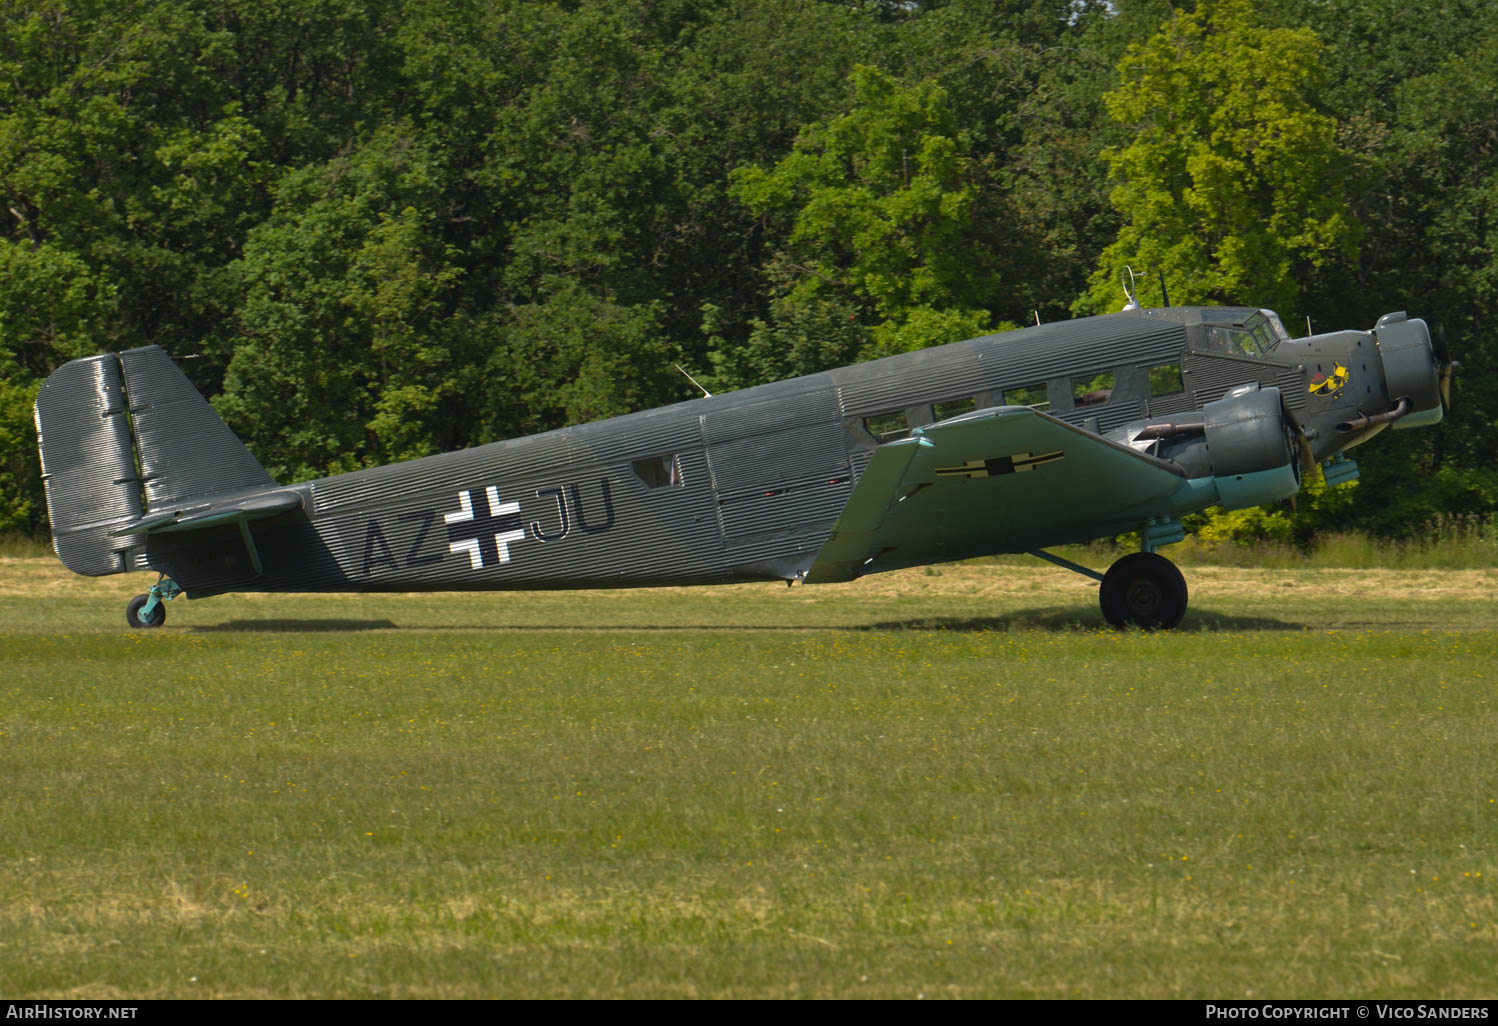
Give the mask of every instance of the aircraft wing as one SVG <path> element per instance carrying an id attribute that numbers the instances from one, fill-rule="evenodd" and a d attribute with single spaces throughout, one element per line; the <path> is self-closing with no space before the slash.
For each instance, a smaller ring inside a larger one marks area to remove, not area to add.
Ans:
<path id="1" fill-rule="evenodd" d="M 849 580 L 867 573 L 994 552 L 996 536 L 1002 543 L 1000 550 L 1017 552 L 1135 530 L 1151 517 L 1172 515 L 1171 497 L 1185 485 L 1184 475 L 1174 465 L 1084 431 L 1028 407 L 998 407 L 974 412 L 915 431 L 912 437 L 878 447 L 806 577 L 809 582 Z"/>

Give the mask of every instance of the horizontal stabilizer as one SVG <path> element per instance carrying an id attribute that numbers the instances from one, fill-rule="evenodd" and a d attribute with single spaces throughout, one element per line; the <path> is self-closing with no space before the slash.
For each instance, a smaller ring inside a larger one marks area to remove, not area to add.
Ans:
<path id="1" fill-rule="evenodd" d="M 171 511 L 149 515 L 116 528 L 109 533 L 116 536 L 195 530 L 231 523 L 264 519 L 305 507 L 301 496 L 297 491 L 283 490 L 212 505 L 185 512 Z"/>

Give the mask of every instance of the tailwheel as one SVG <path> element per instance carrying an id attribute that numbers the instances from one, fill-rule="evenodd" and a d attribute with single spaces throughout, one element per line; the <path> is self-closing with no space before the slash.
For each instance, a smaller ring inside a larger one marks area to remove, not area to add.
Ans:
<path id="1" fill-rule="evenodd" d="M 1147 629 L 1169 629 L 1179 624 L 1187 608 L 1188 594 L 1184 578 L 1172 562 L 1158 554 L 1142 552 L 1128 555 L 1115 562 L 1103 577 L 1100 589 L 1100 605 L 1105 619 L 1116 628 L 1131 625 Z"/>
<path id="2" fill-rule="evenodd" d="M 128 625 L 132 628 L 151 628 L 160 627 L 165 621 L 165 601 L 173 599 L 182 593 L 180 586 L 172 579 L 163 574 L 155 585 L 151 587 L 148 593 L 135 596 L 127 605 L 126 618 Z"/>
<path id="3" fill-rule="evenodd" d="M 154 607 L 148 612 L 143 614 L 144 607 L 151 603 L 152 596 L 145 594 L 140 594 L 131 599 L 127 605 L 126 618 L 128 625 L 132 628 L 152 628 L 161 626 L 165 620 L 165 605 L 158 598 L 154 603 Z"/>

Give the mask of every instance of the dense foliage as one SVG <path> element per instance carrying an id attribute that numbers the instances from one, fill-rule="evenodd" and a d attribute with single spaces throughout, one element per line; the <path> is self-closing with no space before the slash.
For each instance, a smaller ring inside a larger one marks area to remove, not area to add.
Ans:
<path id="1" fill-rule="evenodd" d="M 1349 525 L 1408 535 L 1439 516 L 1498 511 L 1498 394 L 1487 310 L 1498 300 L 1498 7 L 1427 0 L 1205 0 L 1181 12 L 1155 0 L 956 0 L 946 3 L 642 0 L 21 0 L 0 8 L 0 531 L 44 524 L 29 400 L 49 370 L 76 356 L 157 342 L 174 355 L 275 476 L 288 481 L 451 449 L 689 397 L 676 362 L 723 390 L 1028 322 L 1114 307 L 1120 266 L 1164 270 L 1175 300 L 1278 304 L 1287 323 L 1367 328 L 1380 313 L 1405 308 L 1447 329 L 1461 363 L 1456 411 L 1439 430 L 1400 433 L 1364 450 L 1360 503 L 1312 500 L 1274 523 L 1247 517 L 1243 530 L 1308 531 Z"/>

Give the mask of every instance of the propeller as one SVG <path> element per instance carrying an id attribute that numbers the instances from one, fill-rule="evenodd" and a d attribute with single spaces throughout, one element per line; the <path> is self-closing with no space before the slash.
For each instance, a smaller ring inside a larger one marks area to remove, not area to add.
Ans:
<path id="1" fill-rule="evenodd" d="M 1447 409 L 1452 409 L 1451 392 L 1454 370 L 1461 365 L 1451 359 L 1445 328 L 1443 324 L 1438 327 L 1433 350 L 1439 366 L 1438 379 L 1443 406 Z"/>
<path id="2" fill-rule="evenodd" d="M 1296 431 L 1296 440 L 1301 470 L 1303 475 L 1308 476 L 1315 472 L 1318 462 L 1314 454 L 1311 437 L 1305 431 Z"/>
<path id="3" fill-rule="evenodd" d="M 1313 441 L 1317 435 L 1316 430 L 1296 422 L 1286 403 L 1282 400 L 1281 413 L 1288 443 L 1298 459 L 1302 481 L 1308 480 L 1317 468 L 1318 462 L 1314 454 Z"/>

